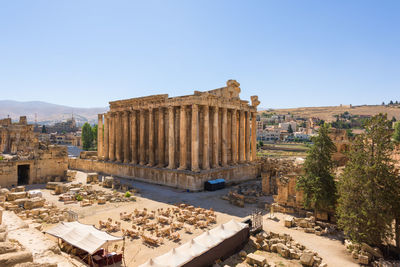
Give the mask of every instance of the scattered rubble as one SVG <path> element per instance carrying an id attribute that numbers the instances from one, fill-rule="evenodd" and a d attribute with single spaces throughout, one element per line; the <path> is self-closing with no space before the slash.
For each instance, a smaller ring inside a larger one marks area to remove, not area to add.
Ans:
<path id="1" fill-rule="evenodd" d="M 304 232 L 308 233 L 312 233 L 320 236 L 323 235 L 333 234 L 337 232 L 338 230 L 336 225 L 316 220 L 314 216 L 312 216 L 305 218 L 299 218 L 291 216 L 286 216 L 284 220 L 284 225 L 289 228 L 294 227 L 297 229 L 304 230 Z"/>
<path id="2" fill-rule="evenodd" d="M 239 207 L 244 207 L 245 203 L 251 204 L 258 203 L 259 201 L 259 197 L 263 196 L 264 194 L 261 189 L 261 183 L 259 182 L 253 183 L 255 182 L 251 183 L 248 183 L 240 185 L 234 186 L 232 190 L 229 191 L 227 195 L 223 196 L 222 199 L 227 200 L 232 204 Z"/>
<path id="3" fill-rule="evenodd" d="M 383 259 L 383 254 L 379 248 L 369 246 L 369 245 L 365 243 L 357 244 L 352 242 L 348 240 L 345 240 L 345 246 L 348 252 L 352 255 L 353 259 L 357 260 L 359 264 L 365 265 L 372 264 L 372 266 L 378 266 L 380 267 L 399 266 L 400 261 L 394 264 L 387 262 Z"/>

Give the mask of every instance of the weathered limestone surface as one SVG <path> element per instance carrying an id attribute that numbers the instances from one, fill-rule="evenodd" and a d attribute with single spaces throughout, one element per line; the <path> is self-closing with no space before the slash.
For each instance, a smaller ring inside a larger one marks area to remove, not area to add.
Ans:
<path id="1" fill-rule="evenodd" d="M 58 177 L 64 177 L 66 173 L 68 164 L 67 157 L 68 159 L 67 148 L 62 146 L 48 145 L 44 143 L 40 143 L 33 131 L 33 125 L 28 125 L 26 121 L 26 117 L 22 116 L 19 122 L 13 124 L 9 118 L 0 120 L 0 154 L 3 158 L 0 162 L 0 187 L 9 187 L 18 185 L 18 172 L 19 166 L 23 165 L 26 170 L 24 184 L 44 183 Z"/>
<path id="2" fill-rule="evenodd" d="M 234 80 L 228 80 L 225 87 L 204 92 L 194 91 L 193 95 L 169 98 L 168 95 L 156 95 L 110 102 L 110 111 L 106 114 L 99 114 L 99 125 L 104 124 L 104 133 L 99 135 L 98 160 L 122 162 L 126 164 L 146 166 L 158 169 L 166 167 L 171 170 L 190 171 L 194 173 L 211 170 L 247 164 L 256 162 L 255 127 L 256 112 L 259 102 L 257 97 L 253 95 L 251 104 L 239 98 L 240 84 Z M 147 175 L 138 177 L 146 179 Z"/>

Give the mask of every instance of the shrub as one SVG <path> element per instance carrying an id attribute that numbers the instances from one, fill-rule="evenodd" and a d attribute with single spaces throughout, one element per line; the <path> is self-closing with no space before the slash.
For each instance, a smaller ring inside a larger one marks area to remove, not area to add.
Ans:
<path id="1" fill-rule="evenodd" d="M 125 194 L 125 197 L 129 198 L 130 196 L 131 198 L 131 194 L 128 190 Z"/>
<path id="2" fill-rule="evenodd" d="M 82 201 L 83 199 L 83 197 L 79 194 L 76 195 L 76 200 L 78 201 Z"/>

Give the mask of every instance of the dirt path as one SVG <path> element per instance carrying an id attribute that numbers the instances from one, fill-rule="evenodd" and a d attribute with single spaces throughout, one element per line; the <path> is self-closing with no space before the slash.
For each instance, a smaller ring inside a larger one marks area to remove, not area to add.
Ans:
<path id="1" fill-rule="evenodd" d="M 288 228 L 284 227 L 283 218 L 288 215 L 279 213 L 275 213 L 275 216 L 278 220 L 269 219 L 269 213 L 263 217 L 263 224 L 264 230 L 269 230 L 273 232 L 286 233 L 292 236 L 294 240 L 300 243 L 310 249 L 318 253 L 322 258 L 323 262 L 327 263 L 329 267 L 355 267 L 359 266 L 351 257 L 346 251 L 344 246 L 340 241 L 326 237 L 320 236 L 313 234 L 306 233 L 302 231 Z"/>

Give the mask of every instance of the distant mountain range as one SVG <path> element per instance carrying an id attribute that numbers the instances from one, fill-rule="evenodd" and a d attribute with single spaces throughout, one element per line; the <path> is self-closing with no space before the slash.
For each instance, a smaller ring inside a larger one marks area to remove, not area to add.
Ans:
<path id="1" fill-rule="evenodd" d="M 82 125 L 86 122 L 92 123 L 97 123 L 97 114 L 106 112 L 109 109 L 105 107 L 95 108 L 79 108 L 60 105 L 39 101 L 22 102 L 10 100 L 0 100 L 0 119 L 9 117 L 13 120 L 19 120 L 19 116 L 27 116 L 28 122 L 33 124 L 35 121 L 35 114 L 39 124 L 44 124 L 49 125 L 58 122 L 65 121 L 73 116 L 75 119 L 78 125 Z"/>

